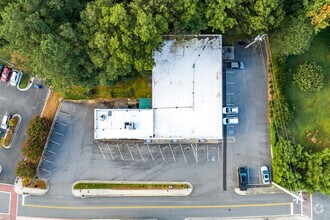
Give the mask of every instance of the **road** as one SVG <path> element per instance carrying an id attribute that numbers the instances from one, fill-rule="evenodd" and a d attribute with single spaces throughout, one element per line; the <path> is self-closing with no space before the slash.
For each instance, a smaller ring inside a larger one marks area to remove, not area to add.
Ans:
<path id="1" fill-rule="evenodd" d="M 211 196 L 193 196 L 182 198 L 173 197 L 131 198 L 106 198 L 100 199 L 98 198 L 76 199 L 68 201 L 57 198 L 48 199 L 46 205 L 44 200 L 40 197 L 26 197 L 25 202 L 26 206 L 21 207 L 21 199 L 19 202 L 18 215 L 23 216 L 53 217 L 64 218 L 156 218 L 160 220 L 182 220 L 189 217 L 208 217 L 231 216 L 256 216 L 279 215 L 291 214 L 291 197 L 285 194 L 250 196 L 242 196 L 236 195 L 232 192 L 222 192 L 217 195 Z"/>

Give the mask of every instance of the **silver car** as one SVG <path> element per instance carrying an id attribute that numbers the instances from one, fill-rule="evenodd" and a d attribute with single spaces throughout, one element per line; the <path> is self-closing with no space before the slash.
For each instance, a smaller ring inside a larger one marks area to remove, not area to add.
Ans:
<path id="1" fill-rule="evenodd" d="M 7 128 L 8 130 L 9 125 L 9 121 L 11 118 L 11 116 L 7 111 L 3 117 L 1 125 L 1 128 L 6 130 Z"/>
<path id="2" fill-rule="evenodd" d="M 10 80 L 10 85 L 13 86 L 17 86 L 18 83 L 20 79 L 21 75 L 21 73 L 16 70 L 13 69 L 12 74 Z"/>
<path id="3" fill-rule="evenodd" d="M 238 124 L 239 121 L 237 117 L 226 117 L 224 118 L 223 119 L 223 124 L 226 125 Z"/>
<path id="4" fill-rule="evenodd" d="M 240 111 L 239 110 L 237 106 L 230 106 L 228 107 L 223 107 L 223 114 L 236 114 Z"/>

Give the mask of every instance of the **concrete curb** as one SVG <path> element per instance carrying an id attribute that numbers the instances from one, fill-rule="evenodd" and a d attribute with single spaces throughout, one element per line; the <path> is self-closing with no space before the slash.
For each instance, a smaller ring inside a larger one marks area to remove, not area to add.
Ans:
<path id="1" fill-rule="evenodd" d="M 17 177 L 15 181 L 14 188 L 14 189 L 17 194 L 26 195 L 32 195 L 41 196 L 46 194 L 49 190 L 49 183 L 46 179 L 42 178 L 38 179 L 45 181 L 46 185 L 46 189 L 41 189 L 25 187 L 22 186 L 22 179 Z"/>
<path id="2" fill-rule="evenodd" d="M 23 92 L 28 90 L 29 89 L 30 89 L 33 84 L 34 80 L 34 79 L 33 75 L 30 79 L 29 83 L 27 87 L 22 89 L 19 87 L 21 79 L 19 81 L 18 85 L 17 83 L 17 88 L 19 91 L 23 91 Z M 22 75 L 24 74 L 23 71 L 21 77 L 22 79 Z"/>
<path id="3" fill-rule="evenodd" d="M 8 146 L 3 145 L 1 146 L 7 149 L 10 149 L 14 139 L 15 139 L 17 132 L 21 122 L 22 118 L 19 114 L 14 114 L 13 117 L 18 117 L 19 119 L 18 121 L 14 132 L 13 137 L 11 141 Z M 6 138 L 7 133 L 7 131 L 5 136 Z"/>
<path id="4" fill-rule="evenodd" d="M 90 180 L 92 181 L 84 180 L 75 182 L 72 186 L 72 192 L 74 196 L 82 198 L 89 197 L 132 197 L 139 196 L 143 197 L 156 196 L 187 196 L 191 194 L 193 187 L 191 183 L 187 182 L 170 182 L 148 181 L 98 181 Z M 190 187 L 187 189 L 167 189 L 155 190 L 151 189 L 147 190 L 122 190 L 100 189 L 86 189 L 74 190 L 74 186 L 79 183 L 106 183 L 123 184 L 127 183 L 144 184 L 148 183 L 151 184 L 186 184 Z"/>
<path id="5" fill-rule="evenodd" d="M 240 189 L 239 188 L 235 188 L 234 191 L 236 194 L 243 196 L 258 195 L 273 194 L 277 194 L 282 193 L 284 192 L 272 186 L 264 186 L 266 187 L 262 187 L 248 188 L 247 191 L 240 191 Z"/>
<path id="6" fill-rule="evenodd" d="M 43 108 L 42 111 L 40 115 L 42 117 L 43 114 L 45 109 L 51 93 L 52 91 L 50 86 L 48 92 Z"/>

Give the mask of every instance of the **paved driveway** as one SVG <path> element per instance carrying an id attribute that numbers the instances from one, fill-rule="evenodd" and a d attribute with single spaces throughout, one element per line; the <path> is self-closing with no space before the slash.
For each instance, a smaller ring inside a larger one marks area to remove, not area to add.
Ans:
<path id="1" fill-rule="evenodd" d="M 269 143 L 269 129 L 267 111 L 268 104 L 267 97 L 267 75 L 263 56 L 260 45 L 257 47 L 252 46 L 245 50 L 243 46 L 235 45 L 235 59 L 244 62 L 245 66 L 245 70 L 231 70 L 226 73 L 226 95 L 226 101 L 228 106 L 235 105 L 239 107 L 239 125 L 227 126 L 227 135 L 234 138 L 235 142 L 227 144 L 227 180 L 228 186 L 232 189 L 238 187 L 237 178 L 237 168 L 241 166 L 248 166 L 249 176 L 249 183 L 252 185 L 258 185 L 261 183 L 260 172 L 260 167 L 263 165 L 271 166 L 271 157 Z"/>
<path id="2" fill-rule="evenodd" d="M 47 88 L 37 89 L 32 88 L 26 92 L 21 92 L 15 87 L 10 86 L 6 83 L 0 82 L 0 114 L 1 120 L 6 111 L 13 115 L 13 114 L 17 113 L 22 116 L 22 121 L 17 134 L 11 148 L 10 149 L 0 148 L 0 162 L 3 168 L 3 170 L 0 176 L 0 182 L 13 184 L 15 179 L 14 171 L 16 163 L 22 158 L 20 152 L 21 144 L 25 137 L 24 132 L 28 122 L 34 115 L 38 115 L 41 113 L 48 90 Z"/>

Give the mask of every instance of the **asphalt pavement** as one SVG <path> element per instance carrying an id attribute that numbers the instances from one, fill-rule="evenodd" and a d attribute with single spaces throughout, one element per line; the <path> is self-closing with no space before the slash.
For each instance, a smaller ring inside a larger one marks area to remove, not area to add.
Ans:
<path id="1" fill-rule="evenodd" d="M 20 114 L 22 117 L 22 121 L 18 130 L 16 136 L 10 149 L 0 148 L 0 163 L 3 168 L 3 170 L 0 176 L 0 183 L 4 183 L 13 184 L 15 179 L 14 170 L 17 162 L 22 159 L 20 152 L 21 145 L 25 137 L 24 131 L 29 121 L 32 117 L 36 115 L 40 115 L 46 98 L 47 96 L 48 90 L 45 86 L 41 89 L 32 88 L 27 91 L 23 92 L 19 91 L 16 87 L 10 86 L 8 83 L 0 82 L 0 114 L 1 120 L 7 110 L 11 115 L 16 114 Z M 2 137 L 4 133 L 2 129 Z"/>

